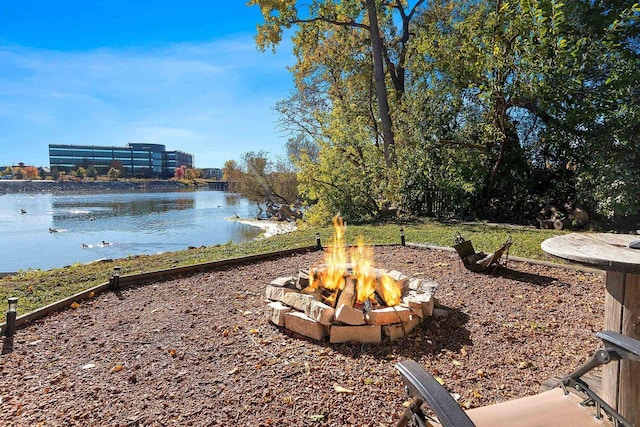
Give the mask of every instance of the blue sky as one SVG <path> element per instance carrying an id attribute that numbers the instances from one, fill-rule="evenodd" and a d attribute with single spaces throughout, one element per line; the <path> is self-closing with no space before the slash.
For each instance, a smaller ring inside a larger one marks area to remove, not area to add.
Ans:
<path id="1" fill-rule="evenodd" d="M 248 8 L 243 0 L 217 1 L 191 0 L 176 1 L 116 0 L 87 1 L 65 0 L 0 0 L 0 165 L 23 163 L 38 166 L 48 166 L 48 144 L 125 145 L 129 142 L 151 142 L 165 144 L 168 149 L 193 153 L 197 167 L 222 167 L 227 159 L 239 160 L 242 152 L 263 150 L 281 156 L 287 137 L 276 129 L 277 114 L 272 110 L 276 102 L 286 97 L 293 88 L 292 79 L 286 67 L 295 64 L 289 44 L 280 45 L 277 54 L 257 52 L 253 38 L 261 17 L 258 7 Z"/>

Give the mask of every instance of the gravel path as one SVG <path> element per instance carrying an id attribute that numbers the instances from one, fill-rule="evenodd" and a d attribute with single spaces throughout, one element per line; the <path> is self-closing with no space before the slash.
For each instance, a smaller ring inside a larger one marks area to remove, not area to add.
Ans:
<path id="1" fill-rule="evenodd" d="M 310 253 L 195 275 L 125 290 L 119 295 L 104 293 L 74 309 L 59 312 L 16 332 L 13 352 L 0 357 L 0 425 L 159 426 L 171 425 L 310 426 L 393 426 L 407 399 L 394 363 L 411 358 L 417 360 L 439 377 L 464 407 L 474 407 L 536 393 L 543 380 L 568 372 L 588 358 L 599 344 L 594 335 L 603 323 L 604 279 L 601 275 L 513 262 L 493 276 L 465 271 L 454 253 L 405 247 L 376 247 L 377 267 L 400 270 L 409 276 L 435 279 L 440 283 L 436 295 L 447 315 L 425 322 L 406 338 L 380 345 L 332 345 L 288 336 L 264 320 L 264 286 L 276 277 L 293 275 L 321 260 L 321 253 Z"/>

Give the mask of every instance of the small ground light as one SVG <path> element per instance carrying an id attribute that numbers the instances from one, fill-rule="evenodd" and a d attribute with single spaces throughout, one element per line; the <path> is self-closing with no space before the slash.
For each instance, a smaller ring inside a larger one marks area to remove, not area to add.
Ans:
<path id="1" fill-rule="evenodd" d="M 400 228 L 400 232 L 401 244 L 403 246 L 405 246 L 405 241 L 404 228 Z"/>
<path id="2" fill-rule="evenodd" d="M 316 249 L 320 249 L 323 247 L 321 246 L 320 233 L 318 232 L 317 231 L 315 235 L 316 239 Z"/>
<path id="3" fill-rule="evenodd" d="M 5 337 L 11 337 L 15 334 L 16 326 L 17 307 L 18 299 L 17 297 L 9 297 L 8 300 L 8 309 L 6 317 L 6 322 Z"/>
<path id="4" fill-rule="evenodd" d="M 117 266 L 113 268 L 113 274 L 111 279 L 112 281 L 112 286 L 114 291 L 118 291 L 119 289 L 121 267 Z"/>

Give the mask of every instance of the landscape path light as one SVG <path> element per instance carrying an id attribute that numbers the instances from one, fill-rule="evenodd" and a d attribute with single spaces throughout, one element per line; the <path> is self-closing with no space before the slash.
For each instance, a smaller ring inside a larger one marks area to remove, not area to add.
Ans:
<path id="1" fill-rule="evenodd" d="M 405 246 L 405 239 L 404 228 L 400 228 L 400 232 L 401 244 L 403 246 Z"/>
<path id="2" fill-rule="evenodd" d="M 9 297 L 8 300 L 8 310 L 6 316 L 6 322 L 5 337 L 11 337 L 15 334 L 16 326 L 17 307 L 18 297 Z"/>
<path id="3" fill-rule="evenodd" d="M 119 289 L 121 267 L 117 266 L 113 268 L 113 273 L 111 278 L 111 282 L 113 291 L 118 291 Z"/>
<path id="4" fill-rule="evenodd" d="M 322 249 L 322 247 L 320 237 L 320 233 L 318 232 L 315 233 L 316 241 L 316 249 Z"/>

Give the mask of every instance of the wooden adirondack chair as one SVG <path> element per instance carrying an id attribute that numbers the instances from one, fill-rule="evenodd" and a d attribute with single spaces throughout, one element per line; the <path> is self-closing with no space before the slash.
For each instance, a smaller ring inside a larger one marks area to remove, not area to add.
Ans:
<path id="1" fill-rule="evenodd" d="M 476 253 L 470 240 L 465 240 L 459 232 L 457 236 L 454 240 L 454 246 L 464 265 L 468 270 L 476 272 L 483 272 L 493 265 L 497 267 L 502 256 L 506 253 L 507 259 L 512 240 L 510 235 L 497 251 L 487 254 L 480 252 Z"/>

